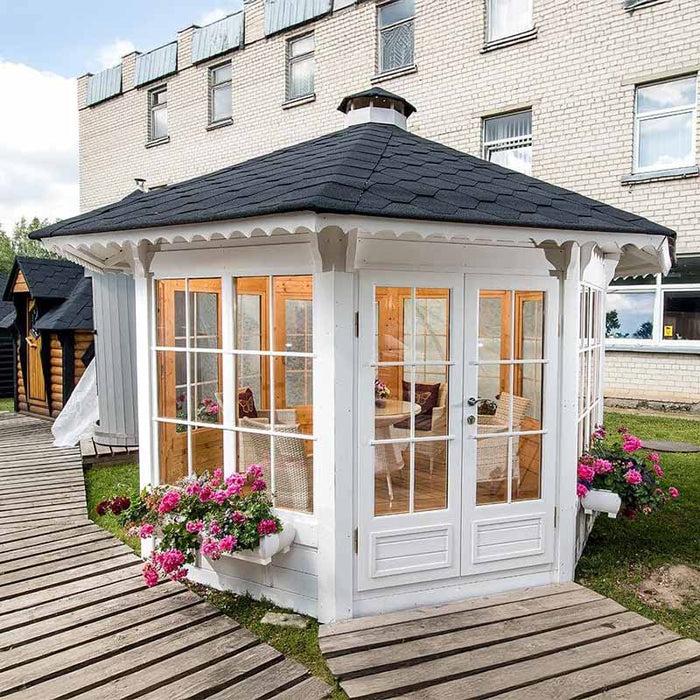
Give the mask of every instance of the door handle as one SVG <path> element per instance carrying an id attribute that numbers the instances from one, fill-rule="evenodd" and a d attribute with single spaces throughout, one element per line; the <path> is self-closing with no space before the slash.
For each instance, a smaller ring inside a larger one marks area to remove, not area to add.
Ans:
<path id="1" fill-rule="evenodd" d="M 476 417 L 473 415 L 469 415 L 466 419 L 467 424 L 472 425 L 476 422 Z"/>

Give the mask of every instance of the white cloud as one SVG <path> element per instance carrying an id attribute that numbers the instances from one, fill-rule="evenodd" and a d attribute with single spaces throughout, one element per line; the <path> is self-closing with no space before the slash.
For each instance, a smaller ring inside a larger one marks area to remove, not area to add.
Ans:
<path id="1" fill-rule="evenodd" d="M 0 111 L 0 227 L 8 231 L 20 217 L 64 218 L 78 213 L 78 119 L 76 101 L 76 81 L 48 72 L 40 71 L 24 64 L 0 60 L 0 93 L 3 107 Z"/>
<path id="2" fill-rule="evenodd" d="M 129 40 L 118 39 L 101 48 L 98 54 L 98 58 L 101 68 L 110 68 L 120 63 L 122 57 L 134 51 L 136 46 Z"/>
<path id="3" fill-rule="evenodd" d="M 223 8 L 216 8 L 201 16 L 196 22 L 197 25 L 202 26 L 207 25 L 224 18 L 229 12 Z"/>

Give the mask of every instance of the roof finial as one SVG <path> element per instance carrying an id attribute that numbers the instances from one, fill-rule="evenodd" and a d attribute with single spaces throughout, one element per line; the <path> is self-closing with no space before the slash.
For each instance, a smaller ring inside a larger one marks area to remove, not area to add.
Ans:
<path id="1" fill-rule="evenodd" d="M 338 109 L 346 114 L 346 127 L 362 123 L 376 123 L 394 125 L 404 129 L 407 129 L 407 118 L 417 110 L 403 98 L 380 88 L 371 88 L 371 89 L 345 97 L 339 106 Z"/>

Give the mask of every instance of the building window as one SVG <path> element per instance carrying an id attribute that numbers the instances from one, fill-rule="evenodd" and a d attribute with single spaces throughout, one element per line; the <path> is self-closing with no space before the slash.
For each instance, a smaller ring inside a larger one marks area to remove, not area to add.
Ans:
<path id="1" fill-rule="evenodd" d="M 378 7 L 379 36 L 379 73 L 385 73 L 414 65 L 414 17 L 415 13 L 414 0 L 395 0 Z"/>
<path id="2" fill-rule="evenodd" d="M 617 280 L 611 285 L 607 297 L 606 324 L 606 336 L 610 342 L 617 344 L 665 345 L 675 340 L 678 344 L 700 345 L 700 256 L 680 256 L 676 265 L 666 277 L 659 275 Z"/>
<path id="3" fill-rule="evenodd" d="M 315 70 L 314 53 L 315 43 L 313 33 L 305 36 L 289 40 L 287 46 L 287 100 L 293 100 L 314 95 L 314 86 Z"/>
<path id="4" fill-rule="evenodd" d="M 209 68 L 209 91 L 210 123 L 214 124 L 232 119 L 232 67 L 230 63 Z"/>
<path id="5" fill-rule="evenodd" d="M 221 279 L 165 279 L 156 281 L 156 345 L 153 350 L 158 373 L 157 425 L 161 484 L 172 483 L 186 476 L 225 467 L 229 471 L 244 471 L 253 463 L 261 466 L 277 507 L 306 513 L 313 511 L 313 364 L 313 281 L 311 276 L 264 276 Z M 233 309 L 225 308 L 222 297 L 225 287 L 234 282 Z"/>
<path id="6" fill-rule="evenodd" d="M 167 87 L 162 87 L 149 92 L 149 140 L 153 141 L 162 139 L 168 136 L 167 90 Z"/>
<path id="7" fill-rule="evenodd" d="M 695 136 L 697 75 L 683 78 L 637 87 L 635 105 L 635 139 L 634 168 L 635 172 L 660 171 L 695 165 Z"/>
<path id="8" fill-rule="evenodd" d="M 532 0 L 487 0 L 487 42 L 494 42 L 509 38 L 524 33 L 533 29 Z"/>
<path id="9" fill-rule="evenodd" d="M 526 110 L 521 112 L 483 119 L 483 154 L 484 159 L 528 175 L 532 174 L 532 110 Z"/>

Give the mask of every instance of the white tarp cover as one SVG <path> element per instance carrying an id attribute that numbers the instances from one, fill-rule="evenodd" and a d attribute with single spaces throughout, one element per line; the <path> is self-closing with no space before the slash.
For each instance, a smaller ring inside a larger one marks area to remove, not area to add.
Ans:
<path id="1" fill-rule="evenodd" d="M 82 438 L 89 438 L 93 436 L 99 416 L 95 363 L 93 359 L 88 366 L 79 381 L 66 404 L 52 426 L 55 447 L 67 447 L 77 445 Z"/>

